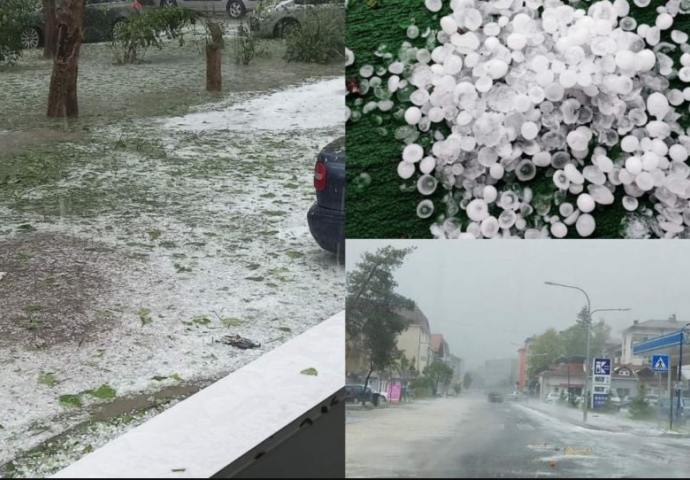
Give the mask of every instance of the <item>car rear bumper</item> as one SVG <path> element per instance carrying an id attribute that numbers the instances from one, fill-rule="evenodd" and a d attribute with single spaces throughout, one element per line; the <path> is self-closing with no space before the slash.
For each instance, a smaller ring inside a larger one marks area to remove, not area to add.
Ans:
<path id="1" fill-rule="evenodd" d="M 344 257 L 345 239 L 345 214 L 343 211 L 328 209 L 322 207 L 315 203 L 310 209 L 307 216 L 310 231 L 319 246 L 325 250 L 339 255 Z"/>

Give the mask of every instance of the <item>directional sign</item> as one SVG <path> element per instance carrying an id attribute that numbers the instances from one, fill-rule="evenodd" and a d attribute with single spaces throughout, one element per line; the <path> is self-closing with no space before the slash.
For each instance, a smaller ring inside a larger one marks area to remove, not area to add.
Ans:
<path id="1" fill-rule="evenodd" d="M 611 375 L 611 358 L 594 358 L 594 375 Z"/>
<path id="2" fill-rule="evenodd" d="M 608 396 L 609 395 L 605 394 L 594 393 L 593 396 L 593 407 L 594 409 L 598 409 L 603 407 L 606 405 Z"/>
<path id="3" fill-rule="evenodd" d="M 669 355 L 652 355 L 652 367 L 654 372 L 659 373 L 667 373 L 669 370 Z"/>

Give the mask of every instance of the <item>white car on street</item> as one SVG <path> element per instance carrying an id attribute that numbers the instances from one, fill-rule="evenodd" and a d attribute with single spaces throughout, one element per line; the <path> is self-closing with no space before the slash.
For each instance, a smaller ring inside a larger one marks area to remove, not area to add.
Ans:
<path id="1" fill-rule="evenodd" d="M 560 398 L 560 394 L 559 393 L 551 392 L 544 398 L 544 401 L 547 403 L 553 403 L 557 402 Z"/>
<path id="2" fill-rule="evenodd" d="M 244 17 L 249 12 L 256 10 L 260 0 L 159 0 L 161 7 L 184 7 L 194 11 L 209 13 L 213 13 L 222 14 L 226 12 L 233 19 L 238 19 Z"/>

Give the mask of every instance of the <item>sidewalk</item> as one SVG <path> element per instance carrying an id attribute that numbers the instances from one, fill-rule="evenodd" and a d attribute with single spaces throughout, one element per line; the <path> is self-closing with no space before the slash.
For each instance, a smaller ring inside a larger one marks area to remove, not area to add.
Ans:
<path id="1" fill-rule="evenodd" d="M 582 410 L 554 404 L 549 404 L 537 401 L 526 404 L 517 404 L 518 407 L 536 411 L 583 428 L 616 433 L 624 432 L 642 436 L 655 437 L 690 438 L 690 431 L 686 428 L 676 429 L 675 425 L 673 431 L 668 429 L 668 423 L 664 426 L 654 421 L 642 421 L 630 419 L 625 411 L 609 414 L 600 413 L 589 410 L 587 423 L 582 421 Z"/>

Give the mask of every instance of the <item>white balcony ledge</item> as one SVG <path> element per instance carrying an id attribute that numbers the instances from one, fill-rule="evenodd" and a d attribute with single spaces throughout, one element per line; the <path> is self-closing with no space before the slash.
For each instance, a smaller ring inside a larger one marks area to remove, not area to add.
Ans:
<path id="1" fill-rule="evenodd" d="M 345 376 L 345 313 L 341 312 L 159 415 L 148 422 L 123 435 L 58 473 L 52 478 L 210 478 L 216 476 L 228 477 L 242 474 L 243 469 L 251 467 L 268 451 L 290 442 L 301 425 L 312 425 L 328 412 L 334 397 L 341 395 Z M 315 368 L 318 376 L 303 375 L 303 370 Z M 337 414 L 333 414 L 328 424 L 335 425 Z M 266 454 L 266 458 L 282 458 L 280 453 L 274 455 Z M 343 443 L 341 439 L 332 436 L 335 445 Z M 337 471 L 345 466 L 333 465 L 333 473 Z M 336 428 L 332 428 L 333 435 L 338 435 Z"/>

